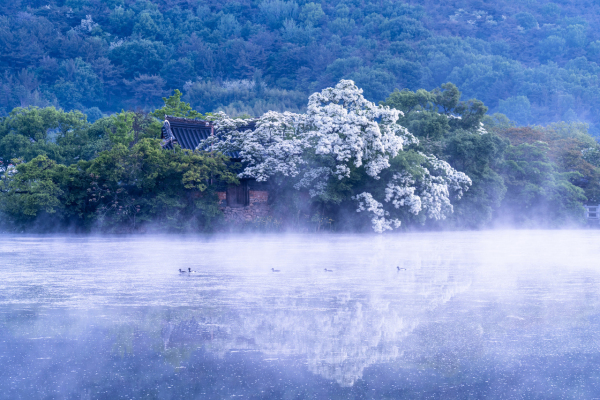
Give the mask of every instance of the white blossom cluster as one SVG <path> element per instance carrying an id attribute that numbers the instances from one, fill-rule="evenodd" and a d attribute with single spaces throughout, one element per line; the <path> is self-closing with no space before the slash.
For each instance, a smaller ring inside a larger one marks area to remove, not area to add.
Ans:
<path id="1" fill-rule="evenodd" d="M 323 194 L 331 177 L 341 180 L 350 176 L 352 163 L 357 168 L 364 165 L 367 174 L 377 180 L 381 172 L 390 166 L 389 160 L 397 155 L 405 146 L 419 141 L 397 122 L 402 112 L 388 107 L 378 106 L 364 98 L 361 90 L 351 80 L 342 80 L 333 88 L 329 88 L 310 96 L 304 123 L 307 129 L 304 135 L 307 145 L 314 153 L 314 163 L 309 163 L 302 179 L 295 185 L 296 189 L 307 188 L 312 197 Z"/>
<path id="2" fill-rule="evenodd" d="M 302 136 L 302 116 L 287 112 L 281 113 L 271 111 L 266 113 L 257 121 L 254 129 L 249 128 L 251 121 L 240 119 L 231 119 L 221 112 L 214 115 L 217 129 L 216 135 L 199 144 L 199 148 L 220 151 L 224 153 L 231 152 L 239 152 L 240 157 L 246 166 L 240 177 L 247 177 L 254 178 L 258 181 L 264 181 L 276 174 L 292 177 L 299 175 L 299 166 L 306 163 L 303 157 L 306 146 L 306 142 Z"/>
<path id="3" fill-rule="evenodd" d="M 316 167 L 308 169 L 303 176 L 294 186 L 297 191 L 303 188 L 308 188 L 311 197 L 315 197 L 324 193 L 327 186 L 327 182 L 331 174 L 331 168 L 327 167 Z"/>
<path id="4" fill-rule="evenodd" d="M 17 173 L 17 171 L 16 167 L 12 164 L 5 165 L 1 160 L 0 162 L 0 179 L 7 178 L 11 177 Z"/>
<path id="5" fill-rule="evenodd" d="M 464 173 L 456 170 L 450 166 L 450 164 L 445 161 L 437 159 L 434 155 L 426 155 L 422 153 L 421 154 L 426 157 L 430 166 L 431 170 L 439 174 L 443 177 L 450 190 L 454 191 L 457 198 L 459 200 L 472 184 L 472 180 Z"/>
<path id="6" fill-rule="evenodd" d="M 109 50 L 112 50 L 125 44 L 125 40 L 123 39 L 115 38 L 117 39 L 112 42 L 111 42 L 109 46 Z"/>
<path id="7" fill-rule="evenodd" d="M 493 16 L 482 10 L 468 11 L 461 8 L 453 15 L 449 16 L 449 20 L 453 22 L 465 22 L 470 25 L 484 25 L 482 24 L 497 25 L 501 20 L 495 20 Z M 506 17 L 502 15 L 502 20 L 506 19 Z"/>
<path id="8" fill-rule="evenodd" d="M 437 220 L 444 219 L 454 210 L 450 200 L 450 192 L 454 192 L 455 198 L 460 199 L 465 191 L 471 186 L 472 182 L 467 175 L 454 169 L 446 162 L 438 159 L 434 155 L 429 156 L 422 154 L 426 158 L 429 169 L 422 165 L 418 167 L 418 173 L 412 174 L 405 172 L 394 174 L 392 180 L 387 184 L 385 202 L 391 202 L 395 208 L 408 207 L 409 212 L 415 215 L 424 212 L 426 217 Z"/>
<path id="9" fill-rule="evenodd" d="M 478 130 L 477 128 L 476 132 L 481 135 L 486 134 L 488 133 L 484 126 L 483 122 L 480 122 L 479 125 Z"/>
<path id="10" fill-rule="evenodd" d="M 253 80 L 243 79 L 241 80 L 227 80 L 222 82 L 222 87 L 227 90 L 233 90 L 231 91 L 242 90 L 250 90 L 254 88 L 255 86 L 255 81 Z"/>
<path id="11" fill-rule="evenodd" d="M 389 212 L 385 211 L 382 204 L 373 198 L 371 194 L 367 192 L 362 193 L 352 198 L 358 201 L 358 205 L 357 212 L 366 211 L 372 213 L 372 228 L 377 233 L 382 233 L 387 230 L 391 230 L 400 227 L 401 221 L 397 219 L 386 219 L 386 216 L 389 216 Z"/>
<path id="12" fill-rule="evenodd" d="M 333 175 L 340 179 L 349 176 L 350 170 L 347 165 L 351 162 L 358 168 L 364 164 L 367 174 L 375 179 L 379 179 L 379 173 L 390 166 L 389 160 L 397 155 L 402 150 L 404 145 L 418 142 L 404 127 L 396 123 L 402 112 L 398 110 L 376 105 L 363 97 L 362 92 L 351 80 L 342 80 L 333 88 L 328 88 L 319 93 L 315 93 L 309 97 L 306 122 L 310 129 L 305 135 L 317 155 L 330 157 L 334 162 Z"/>
<path id="13" fill-rule="evenodd" d="M 188 92 L 193 86 L 193 82 L 190 80 L 188 80 L 184 83 L 183 88 L 184 92 Z"/>
<path id="14" fill-rule="evenodd" d="M 98 26 L 98 24 L 94 22 L 91 15 L 86 15 L 86 18 L 81 20 L 80 26 L 80 30 L 88 32 L 92 32 L 93 29 Z"/>
<path id="15" fill-rule="evenodd" d="M 376 105 L 362 97 L 362 91 L 351 81 L 343 80 L 334 88 L 329 88 L 314 94 L 309 99 L 307 114 L 268 112 L 256 121 L 256 129 L 244 130 L 250 121 L 230 118 L 223 113 L 216 113 L 217 134 L 198 146 L 225 152 L 239 151 L 242 161 L 248 165 L 240 177 L 252 177 L 262 182 L 277 173 L 293 177 L 298 176 L 300 164 L 306 164 L 304 176 L 296 185 L 298 189 L 308 188 L 313 196 L 321 194 L 324 188 L 323 182 L 334 176 L 340 179 L 350 176 L 350 163 L 357 167 L 365 166 L 367 174 L 375 179 L 379 179 L 379 173 L 390 166 L 389 160 L 397 155 L 406 144 L 417 143 L 417 139 L 396 122 L 402 111 Z M 305 154 L 308 149 L 312 150 L 312 161 Z"/>
<path id="16" fill-rule="evenodd" d="M 376 180 L 380 179 L 381 172 L 390 167 L 390 160 L 398 155 L 409 144 L 418 143 L 417 139 L 397 122 L 401 111 L 374 104 L 363 97 L 362 92 L 352 81 L 343 80 L 337 85 L 310 96 L 306 114 L 268 112 L 256 120 L 233 119 L 222 113 L 215 114 L 214 118 L 217 128 L 215 135 L 200 143 L 199 149 L 219 151 L 225 153 L 238 152 L 245 168 L 239 176 L 265 181 L 276 175 L 295 178 L 294 187 L 298 190 L 307 189 L 311 197 L 324 195 L 332 178 L 340 180 L 350 177 L 351 169 L 363 167 L 367 175 Z M 449 192 L 454 192 L 459 199 L 471 184 L 471 180 L 464 174 L 453 169 L 449 164 L 434 157 L 423 155 L 426 164 L 415 167 L 418 173 L 414 176 L 406 172 L 395 174 L 385 189 L 385 203 L 391 203 L 397 209 L 404 206 L 415 215 L 423 211 L 428 218 L 442 219 L 452 212 Z M 400 227 L 400 220 L 389 217 L 390 213 L 367 191 L 353 197 L 358 203 L 357 211 L 370 213 L 373 228 L 377 233 Z"/>
<path id="17" fill-rule="evenodd" d="M 92 15 L 86 15 L 86 18 L 81 20 L 79 25 L 73 28 L 69 31 L 70 33 L 74 32 L 91 33 L 95 27 L 99 26 L 99 24 L 93 21 Z"/>
<path id="18" fill-rule="evenodd" d="M 385 192 L 386 196 L 385 199 L 386 203 L 391 201 L 395 208 L 408 207 L 410 213 L 417 215 L 422 209 L 421 197 L 415 194 L 417 188 L 414 186 L 416 182 L 412 175 L 407 172 L 394 174 L 392 181 L 388 183 Z"/>

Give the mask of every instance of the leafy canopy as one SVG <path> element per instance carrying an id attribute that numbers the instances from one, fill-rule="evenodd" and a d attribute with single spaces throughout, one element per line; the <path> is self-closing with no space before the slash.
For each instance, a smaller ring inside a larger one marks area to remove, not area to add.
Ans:
<path id="1" fill-rule="evenodd" d="M 202 114 L 192 109 L 189 103 L 181 101 L 182 93 L 177 89 L 175 89 L 174 94 L 168 98 L 164 97 L 162 98 L 164 102 L 164 106 L 149 114 L 162 121 L 167 115 L 176 117 L 195 118 L 205 118 Z"/>

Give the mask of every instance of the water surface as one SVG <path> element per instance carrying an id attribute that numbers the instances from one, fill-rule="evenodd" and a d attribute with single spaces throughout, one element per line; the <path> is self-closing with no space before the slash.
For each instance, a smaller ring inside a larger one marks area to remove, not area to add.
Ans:
<path id="1" fill-rule="evenodd" d="M 0 399 L 243 398 L 253 399 L 390 398 L 600 398 L 600 231 L 489 231 L 376 235 L 291 236 L 279 235 L 202 238 L 178 237 L 108 237 L 0 236 Z M 180 275 L 179 269 L 191 268 L 196 273 Z"/>

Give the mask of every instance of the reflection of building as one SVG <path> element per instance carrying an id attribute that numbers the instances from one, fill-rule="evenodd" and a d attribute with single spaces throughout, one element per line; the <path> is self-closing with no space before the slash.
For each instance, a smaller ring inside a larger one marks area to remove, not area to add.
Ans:
<path id="1" fill-rule="evenodd" d="M 587 205 L 583 207 L 585 207 L 586 211 L 585 210 L 585 215 L 588 221 L 593 222 L 599 222 L 600 220 L 600 205 Z"/>
<path id="2" fill-rule="evenodd" d="M 239 185 L 229 185 L 224 191 L 218 192 L 221 209 L 224 213 L 226 218 L 233 221 L 251 221 L 258 217 L 268 216 L 268 192 L 265 185 L 257 182 L 253 179 L 241 179 Z M 195 150 L 201 142 L 214 134 L 216 128 L 211 121 L 166 116 L 161 132 L 162 145 L 163 149 L 172 149 L 177 145 L 184 149 Z M 233 162 L 241 162 L 240 153 L 234 152 L 224 154 Z M 251 121 L 242 129 L 253 129 L 255 124 Z"/>

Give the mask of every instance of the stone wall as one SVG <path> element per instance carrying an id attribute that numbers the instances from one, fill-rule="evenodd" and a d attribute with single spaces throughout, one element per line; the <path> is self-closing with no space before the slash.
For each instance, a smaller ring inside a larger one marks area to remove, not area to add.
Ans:
<path id="1" fill-rule="evenodd" d="M 270 210 L 268 204 L 268 191 L 255 191 L 249 190 L 249 206 L 243 207 L 228 207 L 226 201 L 226 192 L 218 192 L 220 203 L 220 210 L 225 214 L 225 221 L 239 223 L 252 222 L 259 218 L 270 216 Z"/>
<path id="2" fill-rule="evenodd" d="M 257 204 L 263 203 L 266 205 L 268 201 L 268 192 L 266 191 L 256 191 L 250 190 L 249 192 L 249 196 L 250 206 Z"/>

